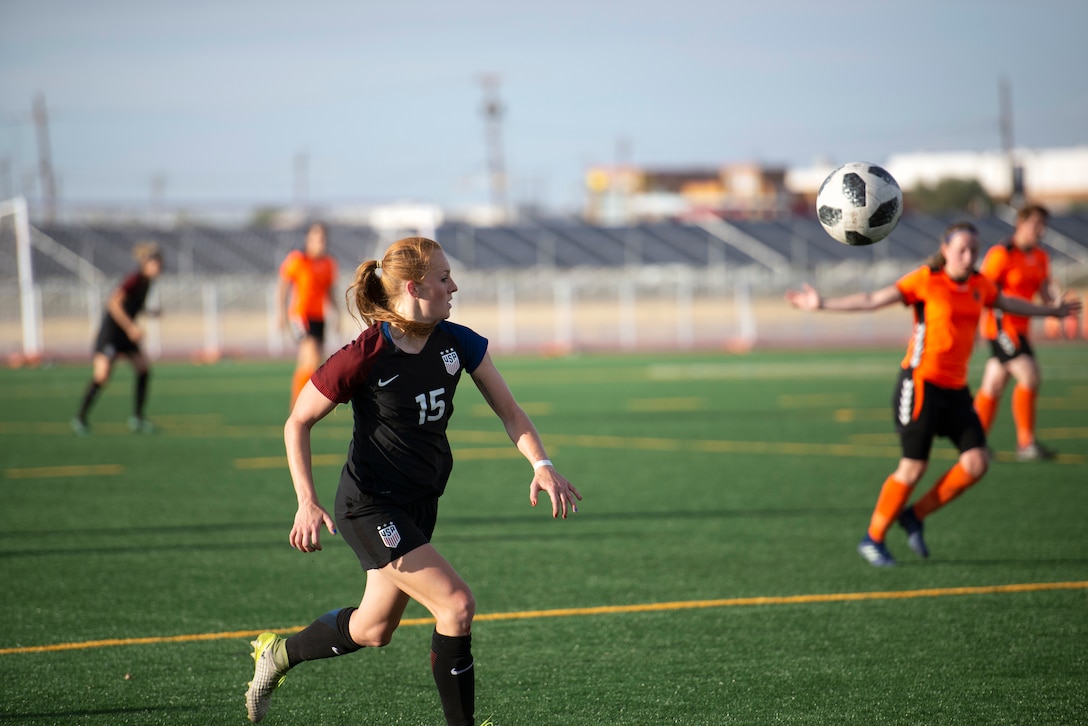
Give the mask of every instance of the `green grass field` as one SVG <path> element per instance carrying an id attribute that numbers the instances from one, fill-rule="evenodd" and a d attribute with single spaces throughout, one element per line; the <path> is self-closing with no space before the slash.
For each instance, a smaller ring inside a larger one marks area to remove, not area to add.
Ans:
<path id="1" fill-rule="evenodd" d="M 983 482 L 926 523 L 931 560 L 916 560 L 898 529 L 888 539 L 902 566 L 880 571 L 854 553 L 880 487 L 899 455 L 888 403 L 901 350 L 498 359 L 500 369 L 545 436 L 554 461 L 586 496 L 576 517 L 560 522 L 526 502 L 530 472 L 466 378 L 450 432 L 457 460 L 434 540 L 476 592 L 477 716 L 501 726 L 636 724 L 1088 724 L 1088 346 L 1064 345 L 1040 349 L 1046 380 L 1040 404 L 1040 438 L 1064 453 L 1056 463 L 1016 464 L 1007 393 L 992 440 L 999 457 Z M 365 580 L 351 551 L 337 538 L 327 538 L 324 552 L 302 556 L 286 544 L 295 508 L 281 437 L 291 365 L 229 362 L 203 368 L 166 363 L 155 368 L 149 411 L 160 431 L 151 437 L 127 432 L 132 376 L 123 366 L 92 414 L 92 436 L 78 439 L 67 428 L 90 366 L 0 370 L 0 724 L 245 724 L 243 692 L 252 673 L 249 642 L 260 630 L 292 631 L 332 608 L 357 604 Z M 277 693 L 266 724 L 437 724 L 443 721 L 429 670 L 427 613 L 413 604 L 390 646 L 300 666 Z M 330 507 L 351 428 L 350 410 L 341 407 L 315 429 L 315 468 L 323 501 Z M 926 489 L 954 457 L 943 441 L 920 488 Z"/>

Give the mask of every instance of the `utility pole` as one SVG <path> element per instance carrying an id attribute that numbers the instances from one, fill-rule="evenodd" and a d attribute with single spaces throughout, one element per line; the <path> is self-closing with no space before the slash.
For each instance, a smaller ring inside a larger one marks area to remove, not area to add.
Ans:
<path id="1" fill-rule="evenodd" d="M 487 163 L 490 180 L 491 200 L 492 205 L 504 218 L 507 211 L 507 181 L 502 141 L 502 119 L 505 110 L 499 95 L 499 77 L 494 74 L 483 74 L 480 79 L 484 93 L 483 114 L 485 119 Z"/>
<path id="2" fill-rule="evenodd" d="M 151 206 L 150 213 L 152 224 L 157 225 L 163 223 L 165 216 L 165 212 L 164 203 L 165 199 L 166 177 L 165 173 L 158 173 L 153 175 L 150 181 L 150 202 Z"/>
<path id="3" fill-rule="evenodd" d="M 10 157 L 5 156 L 0 159 L 0 201 L 10 199 L 14 196 L 14 186 L 12 174 L 13 168 L 12 162 Z"/>
<path id="4" fill-rule="evenodd" d="M 1009 163 L 1011 178 L 1009 205 L 1018 208 L 1025 202 L 1025 194 L 1023 169 L 1016 159 L 1013 138 L 1013 119 L 1010 84 L 1007 77 L 1002 76 L 999 81 L 999 124 L 1002 142 L 1002 147 Z"/>
<path id="5" fill-rule="evenodd" d="M 309 155 L 307 151 L 300 151 L 295 154 L 293 164 L 293 206 L 299 211 L 305 211 L 308 204 L 309 170 Z"/>
<path id="6" fill-rule="evenodd" d="M 56 186 L 51 159 L 51 147 L 49 134 L 48 119 L 44 95 L 39 93 L 35 96 L 33 104 L 33 117 L 35 126 L 39 161 L 39 173 L 45 222 L 55 222 L 56 210 Z"/>

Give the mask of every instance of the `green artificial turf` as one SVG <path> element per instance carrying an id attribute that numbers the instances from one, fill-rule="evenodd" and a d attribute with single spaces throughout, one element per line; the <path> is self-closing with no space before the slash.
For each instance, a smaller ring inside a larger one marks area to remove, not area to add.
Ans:
<path id="1" fill-rule="evenodd" d="M 931 560 L 918 561 L 897 529 L 887 542 L 901 564 L 895 569 L 872 569 L 855 552 L 881 484 L 899 457 L 889 403 L 901 350 L 497 359 L 500 369 L 544 436 L 554 462 L 585 496 L 576 517 L 552 521 L 548 504 L 528 506 L 530 472 L 469 380 L 461 387 L 450 432 L 456 463 L 433 542 L 467 580 L 476 595 L 477 718 L 502 726 L 630 724 L 1068 724 L 1088 722 L 1088 488 L 1088 347 L 1069 345 L 1041 346 L 1040 438 L 1064 454 L 1058 462 L 1017 464 L 1007 394 L 991 442 L 999 457 L 980 484 L 926 522 Z M 89 365 L 0 370 L 0 724 L 243 724 L 251 634 L 268 629 L 290 632 L 331 609 L 358 604 L 365 577 L 342 540 L 326 535 L 324 552 L 302 556 L 286 544 L 295 506 L 282 443 L 290 364 L 227 362 L 203 367 L 163 363 L 154 368 L 148 413 L 160 430 L 150 437 L 127 432 L 132 376 L 123 365 L 93 411 L 91 436 L 78 439 L 67 427 L 89 373 Z M 266 724 L 439 724 L 443 720 L 428 665 L 428 613 L 413 604 L 390 646 L 294 669 L 274 699 Z M 318 492 L 330 508 L 351 430 L 351 413 L 343 406 L 315 428 Z M 953 450 L 941 441 L 920 487 L 923 491 L 952 463 Z M 978 383 L 981 357 L 975 356 L 971 380 Z"/>

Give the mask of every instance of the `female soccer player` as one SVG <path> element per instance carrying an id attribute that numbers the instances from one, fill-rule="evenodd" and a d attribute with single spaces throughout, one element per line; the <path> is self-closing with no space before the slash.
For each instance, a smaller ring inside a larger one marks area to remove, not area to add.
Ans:
<path id="1" fill-rule="evenodd" d="M 474 724 L 474 677 L 469 635 L 476 605 L 470 588 L 430 543 L 438 506 L 453 464 L 445 429 L 453 411 L 453 396 L 463 371 L 468 373 L 503 423 L 512 441 L 534 467 L 528 500 L 535 507 L 541 490 L 551 498 L 552 518 L 574 513 L 581 493 L 553 468 L 536 428 L 514 398 L 487 351 L 487 341 L 470 329 L 448 322 L 455 285 L 443 249 L 433 240 L 412 236 L 395 242 L 379 261 L 369 260 L 358 266 L 348 292 L 367 327 L 359 337 L 330 357 L 305 385 L 285 425 L 285 441 L 298 507 L 289 539 L 293 547 L 306 554 L 320 549 L 320 528 L 343 535 L 366 571 L 366 584 L 360 605 L 331 611 L 288 639 L 266 632 L 254 641 L 255 674 L 246 695 L 249 719 L 258 723 L 267 713 L 272 693 L 283 681 L 288 670 L 304 661 L 342 655 L 367 647 L 388 645 L 410 599 L 420 602 L 436 618 L 429 661 L 448 725 Z M 336 407 L 350 400 L 354 414 L 354 434 L 335 498 L 335 518 L 319 503 L 311 471 L 311 428 Z"/>
<path id="2" fill-rule="evenodd" d="M 921 557 L 929 557 L 923 537 L 923 520 L 964 492 L 985 474 L 989 463 L 985 432 L 974 409 L 967 383 L 967 369 L 982 308 L 994 308 L 1026 316 L 1065 316 L 1081 307 L 1075 299 L 1046 307 L 1002 295 L 994 285 L 973 269 L 978 255 L 978 231 L 972 224 L 964 222 L 951 225 L 942 236 L 939 253 L 921 267 L 881 290 L 826 299 L 806 284 L 802 291 L 788 291 L 786 297 L 790 304 L 803 310 L 870 311 L 898 303 L 913 307 L 915 321 L 914 334 L 907 349 L 891 405 L 903 452 L 897 468 L 884 482 L 867 531 L 856 549 L 873 566 L 891 566 L 896 563 L 885 544 L 886 532 L 896 520 L 907 531 L 909 547 Z M 960 450 L 959 460 L 913 506 L 903 509 L 926 469 L 934 436 L 947 436 Z"/>
<path id="3" fill-rule="evenodd" d="M 1028 337 L 1030 321 L 1025 317 L 988 310 L 984 313 L 982 331 L 991 348 L 991 356 L 986 363 L 982 380 L 974 404 L 984 428 L 989 435 L 1003 393 L 1011 374 L 1016 381 L 1012 396 L 1012 412 L 1017 435 L 1017 458 L 1023 461 L 1052 459 L 1056 453 L 1037 441 L 1035 436 L 1036 400 L 1040 383 L 1040 370 Z M 1030 205 L 1019 210 L 1012 238 L 988 250 L 979 271 L 1008 297 L 1032 301 L 1037 293 L 1045 304 L 1052 304 L 1058 297 L 1051 284 L 1048 254 L 1039 246 L 1047 228 L 1050 213 L 1042 206 Z"/>
<path id="4" fill-rule="evenodd" d="M 72 429 L 79 435 L 86 435 L 89 430 L 87 416 L 100 391 L 109 381 L 116 358 L 123 355 L 130 360 L 136 372 L 133 415 L 129 420 L 129 427 L 135 432 L 151 433 L 154 428 L 144 415 L 150 370 L 149 361 L 138 345 L 144 335 L 134 319 L 144 310 L 146 299 L 152 283 L 162 272 L 161 251 L 155 242 L 141 242 L 134 247 L 133 254 L 139 268 L 126 277 L 108 298 L 96 342 L 92 362 L 92 378 L 85 391 L 77 415 L 71 422 Z"/>
<path id="5" fill-rule="evenodd" d="M 337 262 L 328 252 L 328 233 L 325 224 L 314 222 L 308 229 L 303 250 L 292 250 L 281 265 L 277 294 L 277 326 L 291 333 L 299 341 L 295 371 L 293 377 L 290 402 L 292 406 L 302 388 L 323 360 L 326 308 L 336 312 L 336 303 L 331 291 L 338 274 Z M 286 314 L 289 288 L 293 288 L 289 309 Z"/>

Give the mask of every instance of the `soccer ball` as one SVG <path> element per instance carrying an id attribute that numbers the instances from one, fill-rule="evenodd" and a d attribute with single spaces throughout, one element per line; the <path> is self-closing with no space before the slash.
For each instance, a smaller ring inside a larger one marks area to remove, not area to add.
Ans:
<path id="1" fill-rule="evenodd" d="M 817 194 L 816 205 L 819 221 L 830 236 L 841 243 L 854 246 L 870 245 L 887 237 L 896 226 L 902 213 L 903 199 L 901 190 L 895 179 L 883 167 L 867 162 L 851 162 L 838 167 L 824 180 Z"/>

